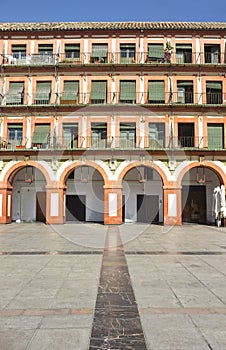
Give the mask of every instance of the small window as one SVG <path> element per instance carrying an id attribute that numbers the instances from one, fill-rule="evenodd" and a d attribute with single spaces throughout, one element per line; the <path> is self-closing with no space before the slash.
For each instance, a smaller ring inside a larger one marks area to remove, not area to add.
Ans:
<path id="1" fill-rule="evenodd" d="M 108 49 L 108 45 L 106 44 L 93 44 L 92 47 L 91 59 L 91 63 L 107 63 Z"/>
<path id="2" fill-rule="evenodd" d="M 80 44 L 65 44 L 65 59 L 68 61 L 72 60 L 73 61 L 80 61 Z"/>
<path id="3" fill-rule="evenodd" d="M 92 81 L 91 91 L 90 96 L 90 102 L 94 104 L 102 103 L 106 103 L 107 91 L 107 82 L 105 81 Z"/>
<path id="4" fill-rule="evenodd" d="M 192 44 L 176 44 L 176 63 L 182 64 L 185 63 L 192 63 Z"/>
<path id="5" fill-rule="evenodd" d="M 135 55 L 136 51 L 135 50 L 135 44 L 121 44 L 120 47 L 120 63 L 135 63 Z"/>
<path id="6" fill-rule="evenodd" d="M 136 103 L 136 81 L 120 81 L 120 103 Z"/>

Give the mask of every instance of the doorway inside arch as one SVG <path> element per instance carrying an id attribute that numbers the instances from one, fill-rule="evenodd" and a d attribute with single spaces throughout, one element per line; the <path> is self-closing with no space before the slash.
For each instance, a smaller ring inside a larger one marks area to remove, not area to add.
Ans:
<path id="1" fill-rule="evenodd" d="M 12 196 L 12 221 L 23 222 L 46 222 L 46 181 L 44 176 L 40 170 L 34 167 L 30 166 L 26 166 L 17 172 L 13 179 L 12 183 L 13 187 Z"/>
<path id="2" fill-rule="evenodd" d="M 84 165 L 76 168 L 71 171 L 68 175 L 66 182 L 67 189 L 66 192 L 66 222 L 95 222 L 104 223 L 104 181 L 102 176 L 99 171 L 92 167 Z"/>
<path id="3" fill-rule="evenodd" d="M 182 180 L 182 223 L 212 224 L 214 224 L 215 219 L 213 215 L 212 209 L 213 205 L 213 191 L 216 186 L 220 186 L 221 182 L 220 177 L 212 170 L 203 166 L 200 166 L 190 169 L 184 176 Z"/>
<path id="4" fill-rule="evenodd" d="M 123 180 L 123 218 L 125 223 L 128 222 L 153 223 L 158 224 L 163 222 L 163 197 L 162 180 L 160 176 L 156 170 L 152 168 L 144 166 L 138 166 L 140 167 L 134 168 L 127 172 Z"/>

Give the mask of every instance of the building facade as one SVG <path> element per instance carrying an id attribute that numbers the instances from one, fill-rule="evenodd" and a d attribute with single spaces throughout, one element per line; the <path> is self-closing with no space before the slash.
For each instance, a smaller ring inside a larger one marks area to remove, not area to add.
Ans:
<path id="1" fill-rule="evenodd" d="M 108 23 L 0 23 L 0 63 L 1 67 L 0 92 L 0 223 L 9 223 L 13 221 L 41 221 L 51 225 L 74 221 L 90 221 L 108 224 L 120 224 L 124 222 L 143 222 L 170 225 L 189 223 L 213 224 L 216 219 L 213 214 L 213 193 L 215 188 L 226 184 L 226 23 L 161 23 L 141 22 Z"/>

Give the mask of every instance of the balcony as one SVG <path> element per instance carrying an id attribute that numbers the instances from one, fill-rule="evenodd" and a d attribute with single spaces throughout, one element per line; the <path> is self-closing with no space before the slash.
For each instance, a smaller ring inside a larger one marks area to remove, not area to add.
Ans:
<path id="1" fill-rule="evenodd" d="M 132 65 L 135 64 L 166 64 L 164 63 L 183 65 L 198 64 L 213 65 L 226 64 L 226 57 L 225 52 L 220 52 L 214 55 L 209 52 L 187 52 L 186 55 L 180 55 L 176 52 L 173 51 L 172 53 L 164 54 L 163 57 L 157 59 L 150 56 L 148 52 L 132 52 L 134 53 L 125 57 L 121 52 L 107 52 L 104 57 L 93 57 L 92 53 L 88 52 L 78 52 L 75 57 L 67 54 L 69 53 L 49 54 L 33 54 L 24 56 L 20 58 L 15 57 L 9 54 L 1 55 L 0 64 L 4 65 L 19 66 L 23 65 L 28 66 L 37 65 L 58 65 L 63 64 L 67 65 L 88 64 L 92 65 L 97 64 L 103 65 L 108 64 Z"/>
<path id="2" fill-rule="evenodd" d="M 159 139 L 148 136 L 131 138 L 119 137 L 111 137 L 98 140 L 88 137 L 79 136 L 74 139 L 68 139 L 68 137 L 57 137 L 53 135 L 49 136 L 49 134 L 44 141 L 42 134 L 39 141 L 38 136 L 36 133 L 35 142 L 33 142 L 32 138 L 23 138 L 23 140 L 13 140 L 0 138 L 0 150 L 5 152 L 15 150 L 19 151 L 30 150 L 36 151 L 49 150 L 57 150 L 61 151 L 68 150 L 77 150 L 81 149 L 92 150 L 128 150 L 128 151 L 141 149 L 152 150 L 167 150 L 171 149 L 178 150 L 203 150 L 201 151 L 210 150 L 224 150 L 226 143 L 226 137 L 222 137 L 219 141 L 219 137 L 215 137 L 211 136 L 207 137 L 191 136 L 167 137 Z"/>
<path id="3" fill-rule="evenodd" d="M 196 93 L 179 91 L 173 93 L 167 92 L 160 97 L 156 96 L 152 98 L 148 92 L 136 92 L 136 98 L 132 97 L 127 99 L 121 99 L 119 92 L 111 93 L 106 93 L 106 97 L 103 98 L 93 99 L 90 93 L 75 93 L 71 92 L 65 93 L 51 93 L 41 96 L 39 93 L 38 99 L 36 94 L 28 94 L 24 93 L 20 94 L 11 94 L 7 93 L 6 95 L 0 96 L 0 106 L 26 106 L 31 105 L 41 106 L 56 105 L 61 106 L 70 105 L 99 104 L 127 104 L 166 105 L 168 104 L 177 106 L 182 105 L 226 105 L 226 100 L 224 94 L 221 92 Z"/>

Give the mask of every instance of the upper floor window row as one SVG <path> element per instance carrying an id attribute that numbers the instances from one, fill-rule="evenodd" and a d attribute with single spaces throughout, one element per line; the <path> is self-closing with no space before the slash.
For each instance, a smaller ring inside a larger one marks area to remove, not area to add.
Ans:
<path id="1" fill-rule="evenodd" d="M 119 49 L 114 52 L 109 50 L 109 47 L 107 43 L 92 44 L 91 50 L 87 52 L 82 51 L 80 43 L 64 44 L 63 52 L 55 52 L 52 44 L 39 44 L 34 54 L 28 54 L 27 44 L 15 45 L 11 45 L 11 54 L 2 54 L 2 64 L 23 64 L 27 65 L 40 64 L 80 63 L 113 63 L 117 64 L 144 63 L 158 63 L 197 64 L 222 64 L 226 62 L 225 48 L 223 51 L 220 44 L 204 44 L 202 47 L 200 52 L 195 52 L 192 46 L 192 43 L 176 44 L 175 47 L 168 48 L 162 43 L 149 43 L 143 52 L 137 47 L 135 43 L 125 43 L 119 44 Z"/>

